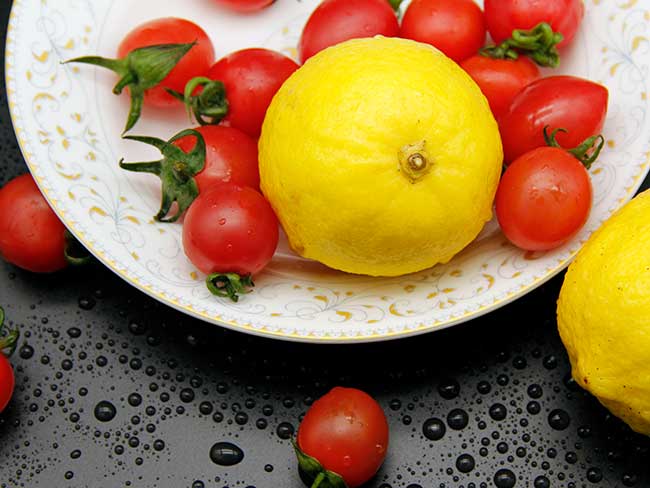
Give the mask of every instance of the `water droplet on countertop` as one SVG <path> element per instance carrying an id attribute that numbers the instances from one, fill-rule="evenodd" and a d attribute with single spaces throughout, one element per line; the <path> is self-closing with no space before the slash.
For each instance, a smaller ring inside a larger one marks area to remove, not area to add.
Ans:
<path id="1" fill-rule="evenodd" d="M 491 389 L 491 386 L 489 382 L 485 381 L 480 381 L 477 385 L 477 391 L 480 393 L 484 395 L 490 393 Z"/>
<path id="2" fill-rule="evenodd" d="M 81 336 L 82 330 L 77 327 L 72 327 L 66 330 L 69 337 L 74 338 L 78 338 Z"/>
<path id="3" fill-rule="evenodd" d="M 435 441 L 439 440 L 443 438 L 446 432 L 446 427 L 444 423 L 441 419 L 437 418 L 430 418 L 425 421 L 423 425 L 423 434 L 426 438 L 430 440 Z"/>
<path id="4" fill-rule="evenodd" d="M 540 413 L 541 411 L 541 406 L 539 402 L 535 401 L 530 401 L 527 405 L 526 409 L 528 413 L 532 415 L 536 415 Z"/>
<path id="5" fill-rule="evenodd" d="M 458 381 L 454 379 L 444 379 L 438 386 L 438 391 L 441 397 L 445 399 L 450 400 L 455 398 L 459 395 L 460 391 L 460 385 Z"/>
<path id="6" fill-rule="evenodd" d="M 101 422 L 108 422 L 114 419 L 116 415 L 116 409 L 114 405 L 108 401 L 100 401 L 95 407 L 94 412 L 95 418 Z"/>
<path id="7" fill-rule="evenodd" d="M 128 328 L 131 333 L 137 336 L 140 335 L 144 334 L 147 330 L 147 325 L 139 321 L 130 321 L 128 325 Z"/>
<path id="8" fill-rule="evenodd" d="M 629 487 L 635 487 L 638 482 L 638 476 L 634 474 L 625 473 L 622 478 L 622 482 L 624 486 Z"/>
<path id="9" fill-rule="evenodd" d="M 516 476 L 511 470 L 507 469 L 499 469 L 495 474 L 494 479 L 494 483 L 497 488 L 513 488 L 516 483 Z"/>
<path id="10" fill-rule="evenodd" d="M 548 417 L 548 422 L 551 427 L 556 430 L 565 430 L 569 426 L 570 422 L 570 418 L 569 414 L 565 411 L 560 409 L 556 409 L 551 411 Z"/>
<path id="11" fill-rule="evenodd" d="M 25 344 L 19 348 L 19 354 L 20 358 L 25 359 L 29 359 L 33 357 L 34 353 L 35 352 L 33 347 L 27 344 Z"/>
<path id="12" fill-rule="evenodd" d="M 195 393 L 193 389 L 189 388 L 185 388 L 180 391 L 180 398 L 183 403 L 189 403 L 193 401 L 195 397 Z"/>
<path id="13" fill-rule="evenodd" d="M 212 446 L 209 454 L 210 458 L 215 464 L 223 466 L 232 466 L 241 462 L 244 457 L 244 452 L 237 446 L 229 442 L 218 442 Z"/>
<path id="14" fill-rule="evenodd" d="M 96 304 L 96 302 L 95 298 L 88 296 L 84 296 L 79 298 L 78 303 L 79 307 L 84 310 L 90 310 L 94 308 Z"/>
<path id="15" fill-rule="evenodd" d="M 534 481 L 534 488 L 550 488 L 551 484 L 550 485 L 550 480 L 545 476 L 541 475 L 537 477 L 536 477 Z"/>
<path id="16" fill-rule="evenodd" d="M 587 472 L 586 476 L 588 481 L 592 483 L 598 483 L 603 479 L 603 475 L 601 470 L 600 469 L 595 467 L 592 467 L 587 470 Z"/>
<path id="17" fill-rule="evenodd" d="M 469 473 L 474 469 L 475 465 L 475 460 L 471 455 L 467 454 L 462 454 L 457 458 L 456 463 L 456 467 L 460 473 Z"/>
<path id="18" fill-rule="evenodd" d="M 505 419 L 507 415 L 507 409 L 504 405 L 499 403 L 496 403 L 489 407 L 489 414 L 492 419 L 497 421 L 501 421 Z"/>
<path id="19" fill-rule="evenodd" d="M 287 422 L 283 422 L 278 425 L 276 429 L 276 433 L 278 437 L 284 440 L 290 439 L 294 433 L 294 429 L 293 425 Z"/>
<path id="20" fill-rule="evenodd" d="M 549 370 L 555 369 L 557 367 L 558 363 L 556 356 L 552 355 L 549 355 L 544 358 L 542 363 L 544 367 L 545 368 Z"/>
<path id="21" fill-rule="evenodd" d="M 462 409 L 454 409 L 450 411 L 447 417 L 447 423 L 451 429 L 456 430 L 462 430 L 468 425 L 469 419 L 468 415 L 466 411 Z"/>

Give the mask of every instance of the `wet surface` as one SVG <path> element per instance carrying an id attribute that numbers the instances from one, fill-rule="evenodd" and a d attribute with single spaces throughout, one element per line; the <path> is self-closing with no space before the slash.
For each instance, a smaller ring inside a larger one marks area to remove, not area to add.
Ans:
<path id="1" fill-rule="evenodd" d="M 290 441 L 308 405 L 335 385 L 357 386 L 374 395 L 385 409 L 391 426 L 391 445 L 385 466 L 368 486 L 385 488 L 572 487 L 650 487 L 650 440 L 631 432 L 570 379 L 568 361 L 556 331 L 555 308 L 561 276 L 519 301 L 485 317 L 440 333 L 388 343 L 342 347 L 292 344 L 241 335 L 193 320 L 148 298 L 96 263 L 82 270 L 70 270 L 51 276 L 34 276 L 0 262 L 0 299 L 10 323 L 21 327 L 22 338 L 13 359 L 17 383 L 15 397 L 0 419 L 0 487 L 44 487 L 297 488 L 301 485 Z M 10 125 L 3 86 L 0 103 L 0 184 L 25 171 Z M 3 33 L 9 6 L 0 6 Z"/>

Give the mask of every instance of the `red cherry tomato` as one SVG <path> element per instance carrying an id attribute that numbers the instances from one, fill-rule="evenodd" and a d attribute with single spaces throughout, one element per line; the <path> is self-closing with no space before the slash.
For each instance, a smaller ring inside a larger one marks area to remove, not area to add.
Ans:
<path id="1" fill-rule="evenodd" d="M 259 172 L 257 142 L 238 129 L 217 125 L 206 125 L 194 129 L 203 136 L 206 146 L 206 157 L 204 169 L 194 177 L 199 188 L 200 193 L 208 191 L 215 186 L 222 183 L 232 183 L 243 186 L 249 186 L 254 189 L 259 189 Z M 196 144 L 195 137 L 187 136 L 174 142 L 174 144 L 186 152 L 190 152 Z"/>
<path id="2" fill-rule="evenodd" d="M 606 118 L 608 101 L 608 92 L 606 87 L 587 80 L 569 76 L 555 76 L 537 80 L 523 89 L 514 99 L 509 109 L 498 121 L 504 148 L 505 163 L 510 163 L 528 151 L 546 145 L 543 136 L 544 127 L 549 126 L 550 130 L 564 128 L 569 132 L 557 134 L 557 140 L 562 147 L 575 147 L 581 144 L 585 139 L 601 132 Z"/>
<path id="3" fill-rule="evenodd" d="M 514 29 L 531 29 L 543 21 L 550 24 L 553 30 L 562 34 L 564 38 L 558 47 L 568 46 L 573 40 L 584 15 L 584 0 L 485 0 L 484 7 L 488 30 L 494 42 L 498 44 L 510 37 Z"/>
<path id="4" fill-rule="evenodd" d="M 0 190 L 0 254 L 7 261 L 17 266 L 33 272 L 47 273 L 57 271 L 66 267 L 67 263 L 64 255 L 66 243 L 64 226 L 52 210 L 39 190 L 31 175 L 25 174 L 12 180 Z"/>
<path id="5" fill-rule="evenodd" d="M 388 37 L 396 37 L 399 33 L 399 26 L 397 18 L 388 1 L 389 0 L 325 0 L 313 11 L 304 28 L 298 47 L 299 58 L 303 63 L 309 58 L 327 47 L 355 38 L 372 37 L 376 35 L 382 35 Z"/>
<path id="6" fill-rule="evenodd" d="M 588 172 L 580 161 L 563 149 L 551 147 L 540 147 L 524 154 L 510 165 L 505 172 L 498 187 L 496 198 L 496 214 L 500 225 L 507 238 L 514 244 L 523 249 L 533 251 L 543 251 L 553 249 L 566 243 L 581 229 L 587 220 L 592 204 L 592 187 Z"/>
<path id="7" fill-rule="evenodd" d="M 384 412 L 377 402 L 367 394 L 357 389 L 337 387 L 311 405 L 300 425 L 297 436 L 297 444 L 304 453 L 318 460 L 324 468 L 341 476 L 350 488 L 358 487 L 373 477 L 383 463 L 388 449 L 389 437 L 388 425 Z"/>
<path id="8" fill-rule="evenodd" d="M 527 56 L 520 56 L 517 60 L 503 59 L 496 59 L 480 55 L 475 55 L 462 62 L 461 66 L 476 82 L 488 100 L 491 110 L 497 120 L 507 111 L 516 95 L 525 87 L 540 77 L 540 70 Z"/>
<path id="9" fill-rule="evenodd" d="M 208 78 L 223 81 L 229 105 L 229 110 L 224 122 L 243 131 L 252 137 L 258 138 L 267 109 L 273 97 L 283 83 L 299 67 L 294 61 L 280 53 L 271 50 L 254 48 L 242 50 L 231 54 L 223 58 L 213 65 L 208 72 Z"/>
<path id="10" fill-rule="evenodd" d="M 236 273 L 242 275 L 255 274 L 262 270 L 271 259 L 277 246 L 279 236 L 278 229 L 278 221 L 270 205 L 260 193 L 250 188 L 229 184 L 223 184 L 203 193 L 193 202 L 186 215 L 183 227 L 183 243 L 185 252 L 190 260 L 198 269 L 207 274 L 218 273 Z"/>
<path id="11" fill-rule="evenodd" d="M 15 382 L 14 372 L 8 358 L 0 352 L 0 413 L 4 410 L 8 404 L 14 392 Z"/>
<path id="12" fill-rule="evenodd" d="M 400 37 L 409 39 L 433 45 L 453 60 L 459 62 L 475 54 L 485 44 L 486 28 L 483 13 L 478 5 L 472 0 L 414 0 L 408 7 L 403 17 L 400 32 Z"/>
<path id="13" fill-rule="evenodd" d="M 276 1 L 274 0 L 216 0 L 217 3 L 238 12 L 246 13 L 255 11 L 260 10 L 270 5 Z"/>
<path id="14" fill-rule="evenodd" d="M 122 58 L 134 49 L 158 44 L 197 43 L 179 62 L 159 85 L 145 92 L 145 102 L 153 106 L 166 107 L 180 103 L 164 89 L 168 88 L 183 93 L 187 82 L 194 77 L 205 75 L 215 58 L 213 45 L 205 32 L 198 26 L 190 21 L 178 18 L 162 18 L 144 23 L 133 30 L 122 41 L 118 49 L 118 57 Z"/>

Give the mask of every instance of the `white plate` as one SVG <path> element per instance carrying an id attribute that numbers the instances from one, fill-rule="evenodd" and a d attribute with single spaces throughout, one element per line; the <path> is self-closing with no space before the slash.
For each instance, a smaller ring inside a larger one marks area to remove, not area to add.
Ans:
<path id="1" fill-rule="evenodd" d="M 290 340 L 317 342 L 354 342 L 389 339 L 441 329 L 491 311 L 527 293 L 563 269 L 594 230 L 635 193 L 650 164 L 648 73 L 650 62 L 650 0 L 589 0 L 582 29 L 571 51 L 564 56 L 561 71 L 604 83 L 610 89 L 610 108 L 605 130 L 607 146 L 600 160 L 591 170 L 595 191 L 593 212 L 586 226 L 569 245 L 548 254 L 525 253 L 508 244 L 494 223 L 489 224 L 476 241 L 448 264 L 408 276 L 384 279 L 347 275 L 292 255 L 284 241 L 269 268 L 256 279 L 257 289 L 237 304 L 210 296 L 201 276 L 185 258 L 180 243 L 180 227 L 151 221 L 159 206 L 159 182 L 155 177 L 122 172 L 116 164 L 121 157 L 134 161 L 157 157 L 156 153 L 139 144 L 119 139 L 129 101 L 112 96 L 113 74 L 86 66 L 61 65 L 59 61 L 86 54 L 114 56 L 117 42 L 131 29 L 147 19 L 171 15 L 186 17 L 204 27 L 213 39 L 218 57 L 243 47 L 262 46 L 292 54 L 304 21 L 318 0 L 280 0 L 257 15 L 236 15 L 217 7 L 212 0 L 15 0 L 8 30 L 6 70 L 11 113 L 18 139 L 32 174 L 64 223 L 100 260 L 128 282 L 170 306 L 213 323 L 251 333 Z M 181 109 L 172 118 L 147 109 L 133 133 L 166 137 L 189 125 Z"/>

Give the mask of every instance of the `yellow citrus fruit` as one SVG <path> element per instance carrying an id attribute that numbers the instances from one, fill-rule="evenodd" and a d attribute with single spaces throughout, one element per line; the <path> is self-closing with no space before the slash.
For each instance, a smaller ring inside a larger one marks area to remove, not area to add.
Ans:
<path id="1" fill-rule="evenodd" d="M 271 103 L 264 122 L 260 143 L 260 169 L 262 190 L 272 204 L 295 251 L 337 269 L 358 274 L 392 276 L 418 271 L 450 259 L 475 238 L 492 214 L 492 205 L 501 170 L 502 148 L 496 122 L 480 89 L 460 67 L 433 47 L 408 40 L 380 37 L 348 41 L 327 49 L 314 56 L 285 82 Z"/>
<path id="2" fill-rule="evenodd" d="M 643 192 L 608 220 L 587 242 L 567 272 L 558 303 L 558 324 L 561 337 L 569 354 L 573 376 L 578 383 L 597 397 L 602 404 L 637 431 L 650 436 L 650 192 Z"/>

